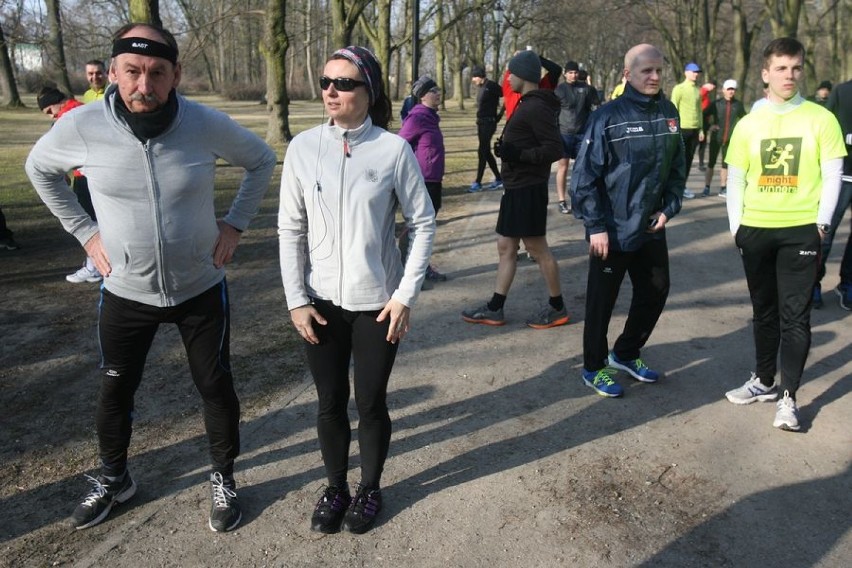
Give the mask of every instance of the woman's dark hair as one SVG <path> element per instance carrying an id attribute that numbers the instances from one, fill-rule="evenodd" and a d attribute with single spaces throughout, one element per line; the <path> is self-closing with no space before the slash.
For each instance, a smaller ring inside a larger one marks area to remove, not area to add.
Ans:
<path id="1" fill-rule="evenodd" d="M 377 59 L 368 49 L 358 46 L 349 46 L 334 52 L 330 59 L 346 60 L 355 65 L 365 82 L 370 100 L 368 113 L 374 125 L 387 130 L 392 117 L 392 107 L 391 102 L 385 91 L 382 71 Z"/>

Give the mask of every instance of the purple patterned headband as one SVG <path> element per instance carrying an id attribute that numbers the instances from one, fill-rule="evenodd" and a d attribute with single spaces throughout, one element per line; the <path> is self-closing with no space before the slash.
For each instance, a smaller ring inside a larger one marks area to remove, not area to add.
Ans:
<path id="1" fill-rule="evenodd" d="M 370 105 L 373 105 L 379 97 L 382 91 L 382 73 L 381 68 L 375 56 L 366 48 L 358 46 L 349 46 L 345 48 L 339 49 L 333 53 L 332 58 L 342 58 L 348 60 L 357 67 L 365 82 L 369 96 Z"/>

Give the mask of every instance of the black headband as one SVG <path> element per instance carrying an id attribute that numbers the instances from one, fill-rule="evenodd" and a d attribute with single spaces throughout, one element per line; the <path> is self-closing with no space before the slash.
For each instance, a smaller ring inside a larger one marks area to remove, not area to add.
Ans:
<path id="1" fill-rule="evenodd" d="M 124 53 L 129 53 L 162 58 L 167 60 L 174 64 L 177 64 L 178 51 L 174 48 L 166 44 L 145 38 L 135 37 L 127 37 L 114 40 L 111 58 Z"/>

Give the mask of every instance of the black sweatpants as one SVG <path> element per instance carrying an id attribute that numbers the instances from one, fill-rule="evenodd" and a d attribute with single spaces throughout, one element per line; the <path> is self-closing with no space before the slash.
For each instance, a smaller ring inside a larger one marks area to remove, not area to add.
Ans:
<path id="1" fill-rule="evenodd" d="M 350 395 L 349 374 L 350 359 L 354 360 L 354 379 L 355 401 L 359 417 L 358 436 L 361 460 L 361 483 L 367 487 L 378 488 L 389 449 L 392 428 L 386 401 L 387 388 L 398 347 L 386 340 L 390 317 L 380 323 L 375 321 L 380 311 L 356 312 L 348 311 L 327 301 L 314 299 L 314 307 L 327 321 L 326 325 L 313 324 L 319 341 L 316 345 L 305 342 L 308 361 L 318 395 L 317 429 L 321 452 L 329 485 L 340 487 L 346 483 L 351 435 L 350 422 L 347 409 Z"/>
<path id="2" fill-rule="evenodd" d="M 203 402 L 205 427 L 207 432 L 213 469 L 226 477 L 233 475 L 233 463 L 240 450 L 239 428 L 240 410 L 239 401 L 234 389 L 229 358 L 229 307 L 227 285 L 225 280 L 201 294 L 174 307 L 156 307 L 121 298 L 102 288 L 98 329 L 102 361 L 102 378 L 96 413 L 96 418 L 103 474 L 116 477 L 125 471 L 131 435 L 135 393 L 140 383 L 147 355 L 160 323 L 173 323 L 177 325 L 185 347 L 192 377 Z"/>
<path id="3" fill-rule="evenodd" d="M 584 356 L 584 368 L 589 371 L 596 371 L 605 367 L 608 354 L 607 331 L 625 273 L 629 274 L 632 285 L 632 299 L 624 329 L 614 344 L 613 351 L 620 360 L 632 360 L 640 357 L 640 351 L 649 338 L 665 306 L 670 285 L 667 243 L 664 237 L 649 241 L 636 251 L 626 252 L 610 251 L 606 260 L 591 255 L 587 285 L 585 323 L 583 340 Z"/>
<path id="4" fill-rule="evenodd" d="M 491 141 L 496 131 L 497 123 L 496 119 L 477 119 L 478 151 L 478 161 L 476 179 L 475 181 L 481 183 L 484 174 L 486 162 L 497 180 L 501 179 L 501 175 L 495 158 L 492 152 L 492 146 Z"/>
<path id="5" fill-rule="evenodd" d="M 776 373 L 780 349 L 780 392 L 788 391 L 793 399 L 799 386 L 811 342 L 810 316 L 812 297 L 812 289 L 816 281 L 819 266 L 820 238 L 815 223 L 802 226 L 773 229 L 740 226 L 734 241 L 740 250 L 753 308 L 753 328 L 756 356 L 756 374 L 765 383 L 771 384 Z"/>

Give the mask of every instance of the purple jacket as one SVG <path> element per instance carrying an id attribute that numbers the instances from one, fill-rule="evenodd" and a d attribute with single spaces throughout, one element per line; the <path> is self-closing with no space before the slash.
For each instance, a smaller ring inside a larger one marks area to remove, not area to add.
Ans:
<path id="1" fill-rule="evenodd" d="M 445 152 L 442 134 L 439 127 L 440 117 L 436 111 L 422 104 L 418 104 L 413 107 L 404 121 L 398 135 L 408 141 L 411 145 L 426 182 L 441 182 L 444 174 L 445 164 Z"/>

